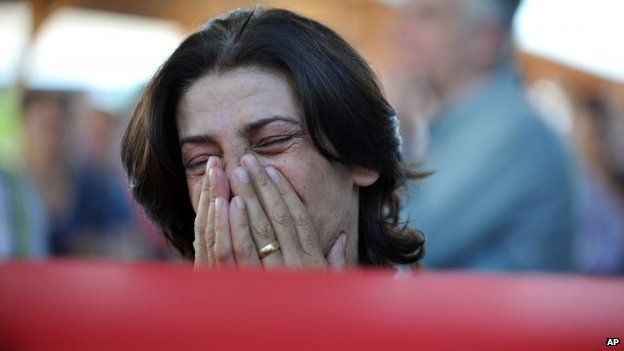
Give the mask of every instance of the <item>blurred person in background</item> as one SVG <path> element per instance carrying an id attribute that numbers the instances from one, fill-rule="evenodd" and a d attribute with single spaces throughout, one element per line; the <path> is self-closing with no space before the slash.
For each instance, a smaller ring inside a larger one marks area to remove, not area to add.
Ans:
<path id="1" fill-rule="evenodd" d="M 609 151 L 614 149 L 610 137 L 610 126 L 617 122 L 618 117 L 613 115 L 611 110 L 605 100 L 595 96 L 582 99 L 575 117 L 574 139 L 576 142 L 583 168 L 583 185 L 582 189 L 583 203 L 582 230 L 575 246 L 575 264 L 580 271 L 592 273 L 615 273 L 624 271 L 624 198 L 618 186 L 616 169 Z"/>
<path id="2" fill-rule="evenodd" d="M 14 235 L 11 233 L 11 229 L 9 226 L 9 209 L 10 207 L 9 196 L 8 196 L 10 189 L 7 185 L 5 178 L 4 171 L 0 170 L 0 258 L 5 258 L 11 255 L 11 242 Z"/>
<path id="3" fill-rule="evenodd" d="M 138 228 L 132 209 L 129 188 L 124 187 L 124 177 L 121 167 L 114 167 L 112 162 L 117 161 L 119 121 L 113 114 L 100 107 L 88 95 L 83 95 L 77 105 L 73 120 L 71 132 L 72 151 L 71 155 L 75 190 L 80 195 L 75 198 L 76 215 L 80 223 L 73 234 L 72 251 L 80 254 L 92 256 L 103 256 L 113 258 L 148 258 L 152 256 L 153 245 Z"/>
<path id="4" fill-rule="evenodd" d="M 573 258 L 575 269 L 581 272 L 590 273 L 612 274 L 621 270 L 624 263 L 624 215 L 623 196 L 617 184 L 617 168 L 611 156 L 616 147 L 610 137 L 619 118 L 614 112 L 614 106 L 608 101 L 609 94 L 604 91 L 588 92 L 569 87 L 565 89 L 558 80 L 542 79 L 529 85 L 527 92 L 530 102 L 553 128 L 573 146 L 579 165 L 580 224 L 578 235 L 575 241 Z"/>
<path id="5" fill-rule="evenodd" d="M 604 134 L 602 135 L 606 153 L 606 164 L 607 164 L 614 182 L 619 189 L 619 194 L 624 194 L 624 86 L 617 90 L 612 90 L 607 93 L 605 98 L 609 107 L 607 113 L 606 123 L 603 129 Z"/>
<path id="6" fill-rule="evenodd" d="M 18 176 L 9 171 L 0 169 L 0 259 L 13 257 L 28 258 L 45 258 L 49 252 L 46 216 L 41 200 L 36 191 L 31 179 Z"/>
<path id="7" fill-rule="evenodd" d="M 47 225 L 46 236 L 50 254 L 58 255 L 102 256 L 124 258 L 136 258 L 149 257 L 149 248 L 138 244 L 125 245 L 127 237 L 132 231 L 131 210 L 129 201 L 118 179 L 106 161 L 107 149 L 110 145 L 114 120 L 104 112 L 91 108 L 81 109 L 73 122 L 71 118 L 71 107 L 75 107 L 76 94 L 31 90 L 24 93 L 22 106 L 25 136 L 26 175 L 31 178 L 42 201 Z"/>
<path id="8" fill-rule="evenodd" d="M 47 231 L 47 220 L 42 202 L 36 189 L 32 178 L 27 174 L 22 174 L 20 170 L 24 163 L 18 151 L 21 144 L 18 142 L 21 129 L 20 106 L 18 95 L 14 90 L 0 92 L 0 131 L 2 142 L 2 150 L 0 170 L 0 258 L 18 257 L 23 258 L 42 258 L 48 255 L 49 249 Z"/>
<path id="9" fill-rule="evenodd" d="M 525 100 L 522 85 L 514 65 L 510 28 L 519 1 L 505 0 L 409 0 L 402 7 L 400 54 L 404 60 L 404 76 L 408 78 L 402 89 L 399 112 L 406 139 L 406 153 L 434 173 L 410 190 L 412 194 L 403 214 L 427 234 L 427 254 L 423 264 L 430 267 L 450 268 L 514 270 L 567 270 L 572 268 L 571 250 L 577 229 L 577 208 L 572 160 L 560 141 L 538 117 Z M 418 143 L 411 142 L 416 136 L 421 139 Z"/>

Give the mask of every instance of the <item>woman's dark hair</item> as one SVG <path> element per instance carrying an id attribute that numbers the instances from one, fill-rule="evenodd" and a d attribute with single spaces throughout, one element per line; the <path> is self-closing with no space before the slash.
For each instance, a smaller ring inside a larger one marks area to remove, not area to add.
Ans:
<path id="1" fill-rule="evenodd" d="M 380 265 L 417 263 L 423 254 L 424 238 L 420 232 L 409 229 L 399 223 L 400 202 L 396 190 L 404 183 L 406 176 L 401 164 L 400 143 L 395 112 L 386 100 L 372 71 L 360 55 L 336 33 L 320 23 L 285 10 L 255 7 L 236 10 L 211 20 L 184 41 L 158 71 L 144 92 L 130 121 L 122 142 L 122 160 L 129 177 L 134 196 L 169 241 L 187 258 L 193 258 L 194 214 L 187 188 L 176 124 L 177 105 L 181 97 L 196 80 L 210 73 L 223 72 L 242 67 L 259 67 L 285 73 L 289 78 L 304 112 L 306 128 L 316 147 L 328 160 L 351 166 L 355 165 L 378 171 L 381 175 L 374 184 L 360 189 L 359 218 L 359 258 L 361 264 Z"/>

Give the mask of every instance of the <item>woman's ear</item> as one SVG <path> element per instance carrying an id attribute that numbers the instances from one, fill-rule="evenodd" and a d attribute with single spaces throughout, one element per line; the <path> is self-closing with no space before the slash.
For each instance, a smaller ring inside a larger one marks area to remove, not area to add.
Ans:
<path id="1" fill-rule="evenodd" d="M 360 187 L 366 187 L 371 185 L 375 183 L 379 177 L 379 172 L 367 168 L 361 167 L 354 167 L 351 169 L 352 175 L 353 183 Z"/>

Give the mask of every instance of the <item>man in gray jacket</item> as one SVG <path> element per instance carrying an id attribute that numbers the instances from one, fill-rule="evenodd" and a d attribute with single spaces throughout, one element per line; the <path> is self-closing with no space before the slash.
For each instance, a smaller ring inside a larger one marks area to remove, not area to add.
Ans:
<path id="1" fill-rule="evenodd" d="M 507 270 L 567 270 L 571 268 L 571 250 L 576 228 L 577 209 L 573 169 L 571 159 L 562 144 L 525 101 L 522 84 L 514 67 L 510 31 L 510 24 L 519 1 L 505 0 L 410 0 L 402 10 L 402 53 L 418 82 L 420 92 L 427 92 L 428 110 L 433 113 L 408 117 L 426 120 L 427 133 L 419 133 L 419 141 L 405 143 L 411 147 L 405 152 L 423 165 L 421 169 L 434 172 L 431 176 L 413 185 L 403 213 L 411 225 L 422 230 L 427 237 L 425 265 L 429 267 Z M 410 95 L 407 89 L 402 102 L 409 103 Z M 414 150 L 416 144 L 421 146 L 420 150 Z"/>

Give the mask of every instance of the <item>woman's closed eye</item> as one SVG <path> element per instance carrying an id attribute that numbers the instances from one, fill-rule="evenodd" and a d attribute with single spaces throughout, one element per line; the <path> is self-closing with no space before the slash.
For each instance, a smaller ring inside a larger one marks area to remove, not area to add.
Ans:
<path id="1" fill-rule="evenodd" d="M 300 133 L 294 133 L 294 134 L 274 136 L 269 137 L 261 139 L 256 143 L 252 145 L 253 149 L 261 153 L 276 153 L 281 152 L 285 150 L 285 148 L 289 147 L 291 143 Z"/>
<path id="2" fill-rule="evenodd" d="M 205 171 L 206 163 L 209 158 L 212 155 L 202 155 L 189 160 L 185 165 L 185 169 L 187 173 L 194 174 L 201 173 Z"/>
<path id="3" fill-rule="evenodd" d="M 255 142 L 253 137 L 248 140 L 250 149 L 260 154 L 274 155 L 285 151 L 292 146 L 296 138 L 305 134 L 301 131 L 296 131 L 292 132 L 287 132 L 259 138 Z M 194 147 L 186 151 L 187 155 L 183 157 L 185 172 L 189 175 L 203 175 L 205 172 L 206 163 L 211 156 L 224 157 L 218 148 L 205 148 L 200 146 L 196 148 Z"/>

